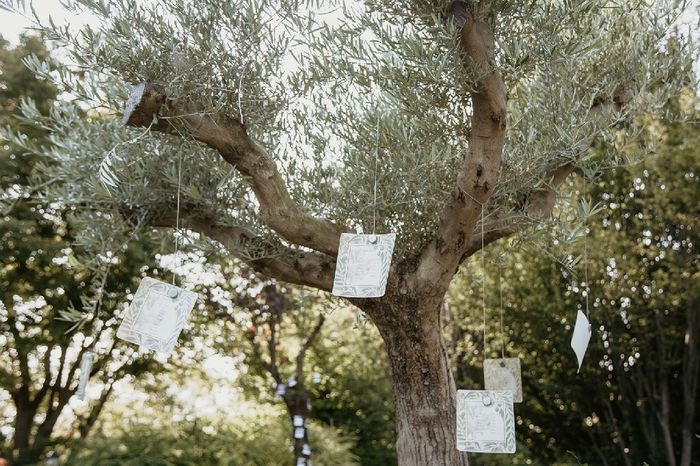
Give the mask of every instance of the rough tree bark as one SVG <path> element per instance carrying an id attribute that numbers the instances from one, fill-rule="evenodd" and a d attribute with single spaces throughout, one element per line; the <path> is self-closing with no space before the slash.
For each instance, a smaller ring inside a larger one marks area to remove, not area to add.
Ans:
<path id="1" fill-rule="evenodd" d="M 491 1 L 454 3 L 445 15 L 461 28 L 458 39 L 465 64 L 479 76 L 471 95 L 473 112 L 469 151 L 455 181 L 439 227 L 434 237 L 417 258 L 400 261 L 392 265 L 386 295 L 378 300 L 356 299 L 348 300 L 371 317 L 382 335 L 390 361 L 396 405 L 398 462 L 403 466 L 448 465 L 463 466 L 467 459 L 456 450 L 455 389 L 440 325 L 441 304 L 453 277 L 462 262 L 486 244 L 513 234 L 532 223 L 532 217 L 550 216 L 558 187 L 575 168 L 568 161 L 553 166 L 543 176 L 549 182 L 527 194 L 528 200 L 520 216 L 490 219 L 484 227 L 484 240 L 474 234 L 481 214 L 498 181 L 506 128 L 506 90 L 503 78 L 494 68 L 495 55 L 494 38 L 486 17 Z M 147 80 L 136 87 L 124 116 L 127 126 L 149 126 L 151 130 L 179 134 L 185 133 L 220 153 L 223 159 L 245 176 L 260 205 L 260 215 L 269 228 L 287 242 L 308 248 L 313 251 L 288 250 L 274 256 L 248 262 L 253 269 L 266 276 L 327 291 L 331 289 L 340 234 L 348 228 L 305 213 L 291 197 L 271 156 L 248 135 L 246 128 L 236 117 L 181 108 L 178 99 L 168 99 L 164 88 Z M 202 218 L 185 211 L 183 216 L 188 227 L 221 243 L 233 254 L 245 258 L 251 250 L 260 251 L 267 247 L 263 238 L 244 228 L 218 225 L 216 219 Z M 155 226 L 173 226 L 173 218 L 152 218 Z M 280 384 L 279 374 L 273 375 Z M 574 148 L 578 153 L 586 148 Z"/>

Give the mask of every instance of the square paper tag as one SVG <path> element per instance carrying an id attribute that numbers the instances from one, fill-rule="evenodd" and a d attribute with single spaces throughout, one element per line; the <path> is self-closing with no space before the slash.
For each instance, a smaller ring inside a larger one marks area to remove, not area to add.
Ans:
<path id="1" fill-rule="evenodd" d="M 396 234 L 392 233 L 380 235 L 354 234 L 342 233 L 340 240 L 332 295 L 348 297 L 380 297 L 384 295 L 395 241 Z"/>
<path id="2" fill-rule="evenodd" d="M 579 372 L 592 334 L 591 327 L 588 319 L 584 313 L 580 311 L 578 311 L 577 317 L 571 342 L 571 346 L 575 353 L 578 361 L 577 373 Z"/>
<path id="3" fill-rule="evenodd" d="M 512 391 L 467 390 L 457 390 L 457 449 L 461 451 L 491 453 L 514 453 L 516 448 L 513 402 Z"/>
<path id="4" fill-rule="evenodd" d="M 498 359 L 484 359 L 484 386 L 486 390 L 507 390 L 513 392 L 513 401 L 518 403 L 522 402 L 522 389 L 521 368 L 519 358 L 502 358 Z"/>
<path id="5" fill-rule="evenodd" d="M 197 300 L 197 294 L 151 278 L 147 277 L 142 280 L 131 304 L 126 313 L 117 333 L 118 337 L 146 348 L 167 354 L 171 352 L 188 317 Z"/>

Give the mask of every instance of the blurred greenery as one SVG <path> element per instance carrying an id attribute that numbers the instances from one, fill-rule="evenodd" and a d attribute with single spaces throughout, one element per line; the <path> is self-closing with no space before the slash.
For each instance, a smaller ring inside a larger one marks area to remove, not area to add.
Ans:
<path id="1" fill-rule="evenodd" d="M 661 134 L 663 141 L 656 155 L 639 164 L 601 173 L 585 189 L 581 181 L 577 185 L 579 201 L 585 195 L 600 205 L 601 213 L 589 219 L 590 234 L 571 246 L 556 242 L 556 236 L 551 237 L 552 247 L 569 253 L 570 258 L 588 253 L 572 271 L 543 252 L 509 250 L 510 244 L 499 245 L 486 250 L 487 357 L 500 357 L 501 347 L 499 288 L 503 289 L 503 318 L 506 357 L 520 357 L 522 365 L 524 403 L 515 405 L 519 451 L 514 457 L 503 459 L 503 464 L 550 464 L 556 462 L 576 464 L 669 464 L 680 461 L 682 445 L 695 443 L 694 435 L 700 431 L 700 420 L 697 415 L 700 291 L 700 263 L 698 254 L 700 209 L 700 131 L 697 120 L 689 123 L 650 124 L 650 130 Z M 457 325 L 452 337 L 458 386 L 468 387 L 481 386 L 482 316 L 480 266 L 473 264 L 451 292 L 451 309 Z M 585 310 L 585 268 L 587 263 L 590 286 L 589 304 L 593 335 L 579 375 L 576 371 L 576 359 L 569 345 L 577 310 Z M 496 464 L 493 458 L 475 454 L 475 464 Z"/>

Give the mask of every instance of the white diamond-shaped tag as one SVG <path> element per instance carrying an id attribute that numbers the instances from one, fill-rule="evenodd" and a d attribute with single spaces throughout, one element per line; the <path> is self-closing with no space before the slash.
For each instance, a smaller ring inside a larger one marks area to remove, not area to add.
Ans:
<path id="1" fill-rule="evenodd" d="M 484 359 L 484 388 L 487 390 L 508 390 L 513 392 L 513 400 L 516 404 L 522 402 L 522 389 L 521 368 L 519 358 L 500 358 L 496 359 Z"/>
<path id="2" fill-rule="evenodd" d="M 166 354 L 171 352 L 187 319 L 197 300 L 197 294 L 192 292 L 146 276 L 141 282 L 117 332 L 118 337 L 146 348 Z"/>
<path id="3" fill-rule="evenodd" d="M 571 342 L 571 346 L 575 353 L 578 361 L 577 373 L 579 372 L 588 346 L 592 334 L 591 327 L 588 319 L 584 313 L 580 311 L 578 311 L 577 317 Z"/>

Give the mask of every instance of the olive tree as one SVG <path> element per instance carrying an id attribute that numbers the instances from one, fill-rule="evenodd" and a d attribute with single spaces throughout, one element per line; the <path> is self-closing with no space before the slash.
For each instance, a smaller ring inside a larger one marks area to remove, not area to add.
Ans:
<path id="1" fill-rule="evenodd" d="M 71 202 L 108 212 L 113 223 L 146 219 L 149 227 L 184 227 L 218 244 L 265 277 L 331 291 L 341 232 L 397 232 L 397 238 L 385 296 L 374 299 L 348 299 L 370 317 L 382 336 L 390 362 L 396 404 L 397 450 L 401 465 L 463 464 L 467 461 L 455 448 L 455 386 L 448 364 L 440 322 L 443 298 L 459 266 L 486 244 L 530 230 L 550 218 L 563 181 L 571 175 L 622 162 L 613 150 L 604 160 L 592 159 L 587 150 L 601 138 L 620 148 L 638 134 L 647 114 L 658 112 L 679 87 L 692 85 L 692 43 L 674 26 L 683 9 L 674 2 L 610 1 L 437 1 L 415 0 L 379 1 L 153 0 L 79 0 L 64 3 L 93 13 L 101 21 L 78 30 L 49 23 L 42 30 L 69 55 L 71 65 L 54 70 L 35 59 L 28 63 L 38 74 L 52 79 L 78 102 L 56 110 L 53 120 L 43 122 L 55 130 L 57 167 L 49 174 L 72 180 Z M 75 107 L 96 109 L 86 118 L 78 118 Z M 91 71 L 89 83 L 75 77 Z M 654 151 L 650 144 L 637 155 Z"/>

